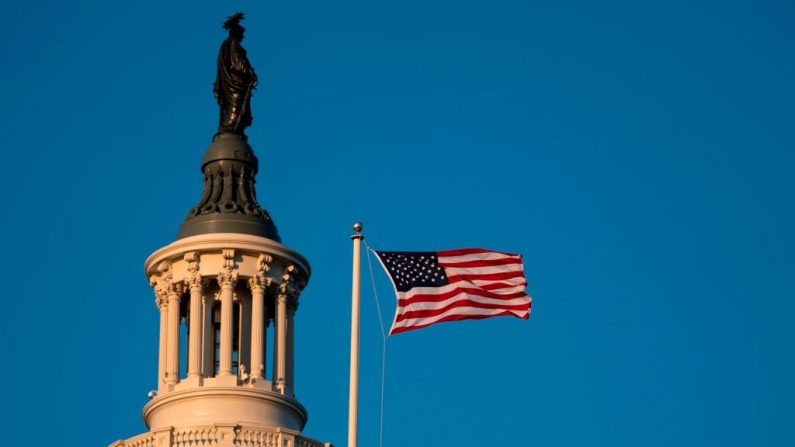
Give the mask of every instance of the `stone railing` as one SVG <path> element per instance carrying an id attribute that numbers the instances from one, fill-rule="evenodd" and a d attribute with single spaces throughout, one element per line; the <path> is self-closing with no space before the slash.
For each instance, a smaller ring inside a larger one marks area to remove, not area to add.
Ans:
<path id="1" fill-rule="evenodd" d="M 177 447 L 187 447 L 213 445 L 217 445 L 217 431 L 216 427 L 199 427 L 195 428 L 185 428 L 173 429 L 170 446 Z"/>
<path id="2" fill-rule="evenodd" d="M 236 430 L 235 436 L 236 444 L 241 446 L 252 447 L 276 447 L 280 446 L 278 433 L 272 430 L 259 428 L 245 427 L 241 427 Z"/>
<path id="3" fill-rule="evenodd" d="M 305 437 L 294 431 L 283 429 L 272 429 L 260 427 L 235 425 L 219 424 L 211 426 L 169 428 L 146 433 L 124 440 L 118 440 L 108 447 L 239 447 L 334 447 L 329 443 L 324 443 Z"/>
<path id="4" fill-rule="evenodd" d="M 155 434 L 151 432 L 149 432 L 133 437 L 123 441 L 121 440 L 115 442 L 109 447 L 156 447 L 156 438 Z"/>

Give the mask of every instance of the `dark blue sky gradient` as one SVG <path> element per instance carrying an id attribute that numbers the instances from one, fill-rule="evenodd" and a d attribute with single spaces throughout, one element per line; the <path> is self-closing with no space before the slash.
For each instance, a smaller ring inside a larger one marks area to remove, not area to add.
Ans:
<path id="1" fill-rule="evenodd" d="M 0 370 L 5 445 L 29 445 L 32 437 L 66 446 L 101 446 L 145 431 L 140 413 L 156 377 L 158 316 L 142 267 L 148 254 L 172 241 L 183 218 L 200 197 L 199 161 L 216 128 L 217 110 L 211 91 L 223 19 L 239 8 L 248 14 L 246 47 L 262 82 L 253 99 L 254 124 L 248 134 L 260 161 L 258 196 L 275 220 L 285 243 L 310 259 L 314 273 L 297 313 L 297 395 L 309 410 L 308 436 L 346 446 L 351 222 L 362 219 L 368 244 L 383 250 L 435 250 L 474 246 L 523 253 L 534 309 L 529 321 L 507 318 L 446 324 L 389 338 L 384 446 L 487 445 L 587 446 L 792 446 L 795 442 L 794 349 L 795 193 L 795 6 L 785 1 L 620 2 L 438 1 L 365 2 L 143 1 L 131 2 L 12 2 L 0 16 L 3 104 L 0 108 L 6 201 L 2 209 L 5 284 L 4 363 Z M 380 334 L 368 273 L 363 296 L 360 446 L 378 445 Z M 376 286 L 389 321 L 394 308 L 389 281 L 376 270 Z"/>

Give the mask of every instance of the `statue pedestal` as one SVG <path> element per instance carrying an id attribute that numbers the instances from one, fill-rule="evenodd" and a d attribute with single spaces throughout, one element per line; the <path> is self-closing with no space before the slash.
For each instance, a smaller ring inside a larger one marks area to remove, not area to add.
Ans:
<path id="1" fill-rule="evenodd" d="M 202 160 L 202 171 L 204 175 L 204 186 L 201 200 L 190 212 L 180 228 L 178 239 L 208 233 L 239 233 L 263 237 L 279 242 L 280 238 L 276 227 L 269 214 L 258 204 L 254 187 L 256 174 L 258 170 L 258 161 L 246 139 L 241 134 L 223 133 L 214 137 Z"/>

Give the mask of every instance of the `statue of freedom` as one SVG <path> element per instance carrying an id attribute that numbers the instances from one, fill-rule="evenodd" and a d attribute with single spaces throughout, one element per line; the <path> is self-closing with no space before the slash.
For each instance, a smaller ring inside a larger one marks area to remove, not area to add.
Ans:
<path id="1" fill-rule="evenodd" d="M 220 108 L 220 117 L 218 134 L 227 133 L 237 134 L 245 137 L 244 129 L 251 125 L 253 120 L 250 108 L 250 102 L 252 91 L 257 85 L 257 76 L 247 57 L 246 51 L 241 44 L 244 37 L 245 28 L 240 25 L 240 21 L 244 19 L 244 13 L 238 12 L 227 19 L 223 25 L 229 34 L 220 47 L 217 60 L 217 75 L 213 91 Z"/>

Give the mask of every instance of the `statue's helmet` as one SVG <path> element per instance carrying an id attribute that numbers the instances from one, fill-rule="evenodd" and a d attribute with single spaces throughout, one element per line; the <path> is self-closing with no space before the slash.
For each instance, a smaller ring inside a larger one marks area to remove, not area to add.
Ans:
<path id="1" fill-rule="evenodd" d="M 242 39 L 245 29 L 240 23 L 245 17 L 244 13 L 241 12 L 237 12 L 231 16 L 227 18 L 223 25 L 224 29 L 228 30 L 230 36 L 235 38 Z"/>

